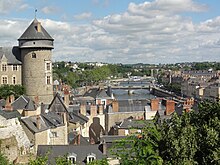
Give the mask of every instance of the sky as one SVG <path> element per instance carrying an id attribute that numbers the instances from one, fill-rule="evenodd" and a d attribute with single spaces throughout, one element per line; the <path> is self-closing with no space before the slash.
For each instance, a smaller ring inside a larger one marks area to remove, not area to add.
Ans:
<path id="1" fill-rule="evenodd" d="M 19 38 L 35 17 L 42 23 L 42 25 L 54 39 L 53 61 L 92 62 L 119 63 L 127 64 L 142 63 L 149 64 L 191 62 L 216 61 L 220 62 L 220 9 L 220 0 L 123 0 L 27 0 L 0 0 L 0 47 L 7 46 L 14 46 L 18 45 L 17 39 Z"/>

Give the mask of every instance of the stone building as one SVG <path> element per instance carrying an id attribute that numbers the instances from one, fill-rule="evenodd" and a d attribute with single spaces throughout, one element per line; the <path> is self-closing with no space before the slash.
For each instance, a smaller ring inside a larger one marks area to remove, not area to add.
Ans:
<path id="1" fill-rule="evenodd" d="M 17 84 L 21 84 L 21 67 L 22 63 L 15 57 L 19 55 L 19 49 L 15 47 L 14 48 L 6 47 L 0 47 L 0 85 L 3 84 L 8 84 L 12 85 Z"/>
<path id="2" fill-rule="evenodd" d="M 1 79 L 0 84 L 21 84 L 25 87 L 27 96 L 34 100 L 48 104 L 52 101 L 53 97 L 52 71 L 52 56 L 53 42 L 54 40 L 43 27 L 39 21 L 35 18 L 18 40 L 20 46 L 11 48 L 0 48 L 0 77 Z"/>

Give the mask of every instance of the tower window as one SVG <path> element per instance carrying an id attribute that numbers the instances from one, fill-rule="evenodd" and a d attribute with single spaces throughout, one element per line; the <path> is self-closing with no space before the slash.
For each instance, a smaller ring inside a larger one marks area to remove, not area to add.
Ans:
<path id="1" fill-rule="evenodd" d="M 3 76 L 2 79 L 2 84 L 7 84 L 8 83 L 7 76 Z"/>
<path id="2" fill-rule="evenodd" d="M 12 83 L 15 84 L 16 84 L 16 77 L 14 75 L 12 78 Z"/>
<path id="3" fill-rule="evenodd" d="M 46 79 L 46 84 L 51 84 L 51 80 L 50 76 L 47 76 Z"/>
<path id="4" fill-rule="evenodd" d="M 51 70 L 51 68 L 50 63 L 46 63 L 46 69 L 47 71 Z"/>
<path id="5" fill-rule="evenodd" d="M 18 70 L 17 65 L 13 65 L 13 71 L 17 71 Z"/>
<path id="6" fill-rule="evenodd" d="M 36 58 L 36 53 L 33 52 L 32 54 L 32 58 Z"/>
<path id="7" fill-rule="evenodd" d="M 2 64 L 2 71 L 7 71 L 7 64 Z"/>

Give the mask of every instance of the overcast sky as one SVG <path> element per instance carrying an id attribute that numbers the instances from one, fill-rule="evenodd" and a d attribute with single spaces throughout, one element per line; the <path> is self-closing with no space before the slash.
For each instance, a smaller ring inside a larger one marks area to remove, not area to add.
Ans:
<path id="1" fill-rule="evenodd" d="M 154 0 L 150 1 L 138 0 L 50 0 L 0 0 L 0 46 L 9 46 L 18 45 L 17 40 L 35 17 L 35 9 L 37 9 L 36 17 L 41 22 L 43 26 L 55 40 L 55 48 L 53 51 L 53 61 L 92 62 L 123 63 L 167 63 L 209 61 L 220 61 L 220 0 Z"/>

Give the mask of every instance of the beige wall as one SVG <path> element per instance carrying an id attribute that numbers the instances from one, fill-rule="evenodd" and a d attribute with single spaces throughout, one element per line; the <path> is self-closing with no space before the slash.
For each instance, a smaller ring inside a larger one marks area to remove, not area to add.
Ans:
<path id="1" fill-rule="evenodd" d="M 0 62 L 0 85 L 4 84 L 3 83 L 3 77 L 6 76 L 7 78 L 7 84 L 13 85 L 17 85 L 21 85 L 21 65 L 17 65 L 17 69 L 15 72 L 13 69 L 13 65 L 7 65 L 7 69 L 6 71 L 2 71 L 2 64 L 6 64 L 8 63 Z M 14 76 L 15 78 L 15 84 L 14 84 L 13 79 Z"/>

